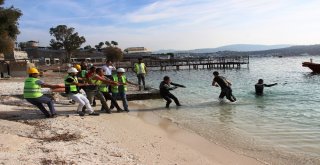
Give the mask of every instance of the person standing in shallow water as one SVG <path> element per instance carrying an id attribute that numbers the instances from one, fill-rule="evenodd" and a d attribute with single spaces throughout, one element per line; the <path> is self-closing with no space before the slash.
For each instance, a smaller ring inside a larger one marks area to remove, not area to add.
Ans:
<path id="1" fill-rule="evenodd" d="M 166 106 L 166 108 L 169 108 L 169 106 L 172 101 L 172 98 L 177 106 L 181 106 L 181 105 L 178 99 L 171 93 L 170 94 L 170 90 L 173 90 L 177 88 L 177 87 L 181 87 L 185 88 L 185 86 L 183 85 L 178 84 L 171 82 L 171 81 L 170 77 L 166 76 L 162 79 L 164 80 L 160 83 L 159 89 L 160 87 L 160 93 L 161 97 L 165 99 L 167 101 Z M 172 85 L 173 85 L 173 87 L 169 86 Z"/>
<path id="2" fill-rule="evenodd" d="M 277 83 L 271 84 L 264 84 L 264 83 L 263 79 L 259 79 L 257 84 L 255 84 L 255 91 L 256 95 L 260 96 L 264 95 L 263 94 L 264 87 L 271 87 L 277 85 Z"/>
<path id="3" fill-rule="evenodd" d="M 225 77 L 221 76 L 219 76 L 219 72 L 215 71 L 213 72 L 214 78 L 212 84 L 212 86 L 221 87 L 221 92 L 219 96 L 219 99 L 223 99 L 226 95 L 226 98 L 232 102 L 235 102 L 236 100 L 237 99 L 233 96 L 231 86 L 232 85 L 231 82 L 228 81 Z"/>

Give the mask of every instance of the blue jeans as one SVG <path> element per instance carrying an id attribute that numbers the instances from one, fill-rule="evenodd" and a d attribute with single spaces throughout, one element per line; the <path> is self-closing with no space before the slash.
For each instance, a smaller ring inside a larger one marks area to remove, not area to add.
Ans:
<path id="1" fill-rule="evenodd" d="M 26 98 L 27 101 L 32 104 L 39 108 L 40 111 L 45 114 L 46 117 L 50 117 L 50 114 L 51 112 L 51 115 L 56 114 L 56 112 L 54 106 L 53 100 L 52 100 L 49 98 L 43 95 L 44 96 L 42 96 L 38 98 Z M 47 104 L 49 108 L 50 112 L 50 113 L 49 113 L 43 105 L 43 104 Z"/>
<path id="2" fill-rule="evenodd" d="M 125 92 L 121 92 L 117 93 L 112 93 L 112 96 L 116 99 L 118 99 L 120 97 L 123 103 L 123 107 L 125 111 L 128 111 L 128 103 L 127 99 L 126 94 Z M 113 108 L 113 105 L 112 106 Z"/>

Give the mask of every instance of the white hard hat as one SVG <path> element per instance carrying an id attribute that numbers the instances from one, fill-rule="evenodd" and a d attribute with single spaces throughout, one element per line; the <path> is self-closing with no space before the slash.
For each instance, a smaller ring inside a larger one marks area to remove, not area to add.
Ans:
<path id="1" fill-rule="evenodd" d="M 69 73 L 77 73 L 78 71 L 76 68 L 72 67 L 71 67 L 66 71 Z"/>
<path id="2" fill-rule="evenodd" d="M 119 68 L 118 67 L 117 72 L 121 73 L 125 73 L 125 69 L 123 68 Z"/>

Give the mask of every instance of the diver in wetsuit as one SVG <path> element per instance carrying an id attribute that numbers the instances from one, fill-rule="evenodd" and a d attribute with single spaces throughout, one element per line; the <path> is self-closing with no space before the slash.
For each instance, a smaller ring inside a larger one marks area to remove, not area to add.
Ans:
<path id="1" fill-rule="evenodd" d="M 215 71 L 213 72 L 214 78 L 212 84 L 212 86 L 221 87 L 221 92 L 219 96 L 219 99 L 223 99 L 226 95 L 226 98 L 232 102 L 235 102 L 236 100 L 236 99 L 232 94 L 231 83 L 225 78 L 221 76 L 219 76 L 219 72 Z"/>
<path id="2" fill-rule="evenodd" d="M 255 91 L 256 95 L 260 96 L 264 95 L 263 94 L 264 87 L 271 87 L 275 85 L 277 85 L 277 83 L 271 84 L 264 84 L 263 79 L 259 79 L 257 84 L 255 84 Z"/>
<path id="3" fill-rule="evenodd" d="M 160 87 L 160 93 L 161 97 L 165 99 L 167 101 L 166 106 L 166 108 L 169 108 L 169 106 L 172 101 L 171 99 L 173 99 L 175 103 L 177 106 L 181 106 L 181 105 L 178 99 L 171 93 L 170 94 L 170 90 L 173 90 L 177 88 L 178 87 L 186 88 L 184 87 L 186 86 L 178 84 L 171 82 L 170 77 L 166 76 L 162 79 L 164 80 L 160 83 L 159 89 Z M 172 85 L 173 85 L 173 87 L 169 86 Z"/>

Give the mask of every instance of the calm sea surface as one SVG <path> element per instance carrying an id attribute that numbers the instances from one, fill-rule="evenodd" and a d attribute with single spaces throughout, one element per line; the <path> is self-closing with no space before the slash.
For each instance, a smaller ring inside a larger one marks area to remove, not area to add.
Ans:
<path id="1" fill-rule="evenodd" d="M 197 133 L 214 142 L 241 154 L 253 157 L 259 160 L 273 164 L 320 164 L 320 75 L 311 74 L 311 70 L 300 65 L 304 61 L 308 61 L 312 57 L 314 62 L 320 62 L 320 57 L 302 56 L 304 57 L 287 57 L 281 58 L 275 57 L 255 58 L 251 58 L 249 67 L 244 66 L 239 70 L 218 70 L 220 74 L 228 79 L 233 83 L 232 87 L 234 96 L 239 100 L 235 103 L 223 102 L 218 102 L 218 96 L 220 92 L 220 88 L 211 86 L 213 70 L 201 69 L 197 70 L 163 71 L 151 71 L 147 76 L 147 84 L 152 87 L 157 88 L 164 75 L 170 76 L 174 82 L 188 86 L 186 88 L 178 88 L 172 92 L 179 98 L 183 106 L 178 108 L 172 103 L 170 110 L 164 108 L 165 104 L 164 100 L 154 100 L 143 102 L 155 113 L 160 116 L 171 120 L 180 126 Z M 264 89 L 265 95 L 257 98 L 254 94 L 254 85 L 260 78 L 264 79 L 266 84 L 277 83 L 279 85 Z M 127 76 L 136 82 L 136 78 L 132 75 Z"/>

